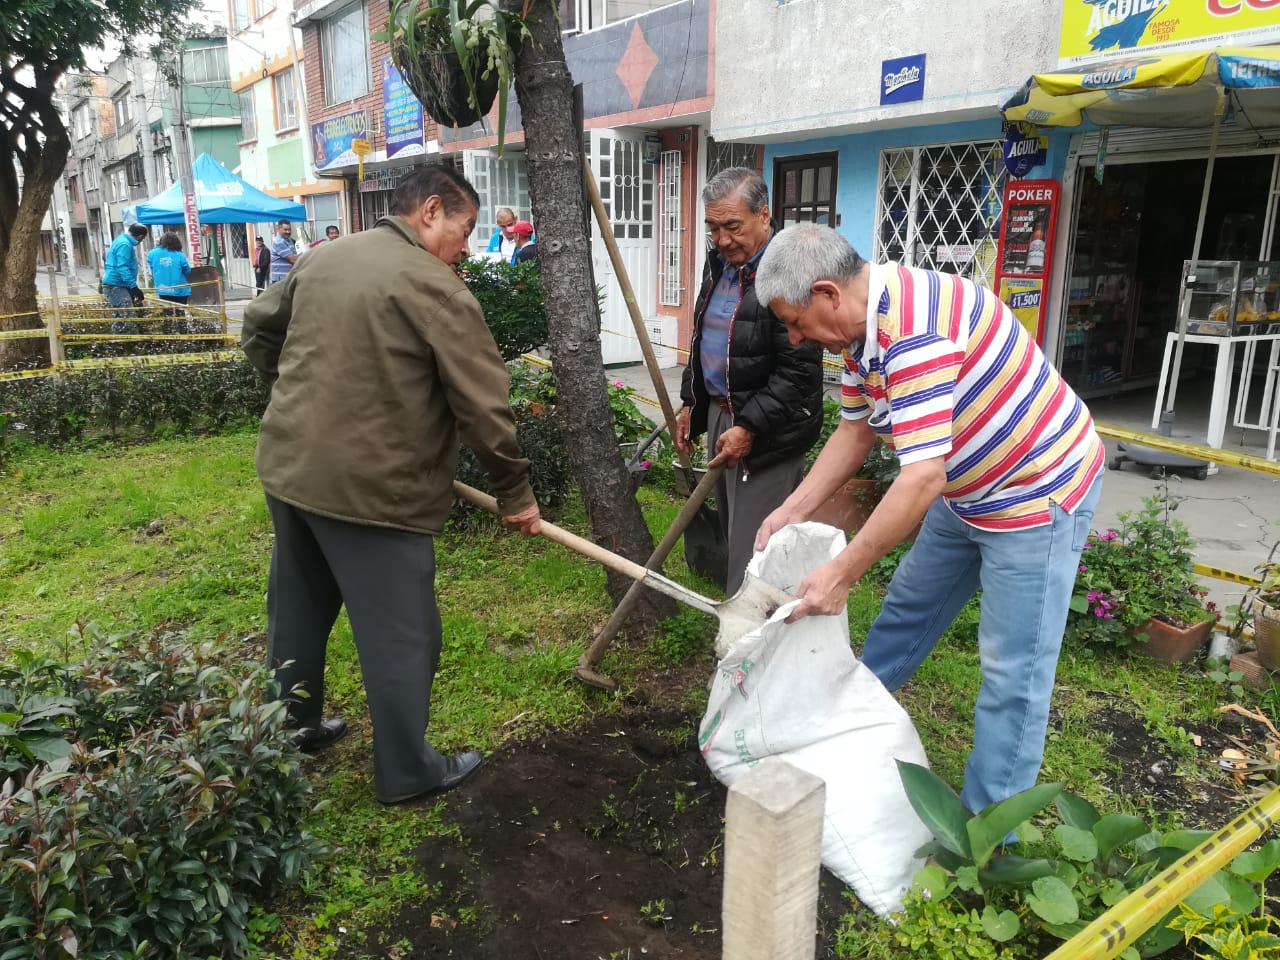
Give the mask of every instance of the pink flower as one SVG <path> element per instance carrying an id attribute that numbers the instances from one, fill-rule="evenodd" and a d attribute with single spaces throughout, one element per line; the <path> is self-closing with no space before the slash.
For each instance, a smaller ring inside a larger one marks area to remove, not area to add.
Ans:
<path id="1" fill-rule="evenodd" d="M 1097 590 L 1089 591 L 1086 598 L 1088 603 L 1093 603 L 1099 600 L 1107 597 L 1106 592 Z"/>
<path id="2" fill-rule="evenodd" d="M 652 466 L 653 461 L 649 460 L 642 460 L 639 465 L 642 468 L 647 469 Z"/>
<path id="3" fill-rule="evenodd" d="M 1080 564 L 1078 570 L 1079 568 L 1079 572 L 1087 572 L 1088 568 L 1085 564 Z"/>
<path id="4" fill-rule="evenodd" d="M 612 386 L 619 388 L 624 388 L 625 386 L 623 382 L 619 380 L 612 381 Z"/>
<path id="5" fill-rule="evenodd" d="M 1098 538 L 1103 541 L 1113 541 L 1118 539 L 1118 534 L 1113 529 L 1109 528 Z"/>

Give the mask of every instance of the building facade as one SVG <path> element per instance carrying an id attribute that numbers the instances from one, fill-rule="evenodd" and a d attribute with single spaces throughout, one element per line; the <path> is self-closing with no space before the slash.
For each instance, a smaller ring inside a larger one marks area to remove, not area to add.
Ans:
<path id="1" fill-rule="evenodd" d="M 832 224 L 865 256 L 955 272 L 994 285 L 1006 186 L 1013 178 L 1004 154 L 1020 137 L 1033 143 L 1033 157 L 1016 171 L 1026 180 L 1053 180 L 1059 193 L 1056 229 L 1034 241 L 1053 250 L 1043 291 L 1042 346 L 1073 387 L 1087 398 L 1154 386 L 1177 318 L 1184 263 L 1195 242 L 1195 206 L 1206 176 L 1210 117 L 1180 129 L 1078 127 L 1013 130 L 1003 123 L 1001 109 L 1034 73 L 1178 50 L 1210 49 L 1219 44 L 1277 42 L 1280 26 L 1271 2 L 1224 5 L 1216 18 L 1206 13 L 1206 0 L 1169 0 L 1159 3 L 1101 4 L 1087 0 L 1033 0 L 1019 5 L 980 0 L 958 7 L 943 0 L 924 0 L 885 17 L 882 10 L 833 0 L 746 0 L 718 9 L 712 134 L 720 141 L 763 143 L 775 214 L 785 223 L 806 220 Z M 1236 110 L 1222 127 L 1200 258 L 1267 261 L 1280 258 L 1280 151 L 1275 130 L 1257 130 Z"/>
<path id="2" fill-rule="evenodd" d="M 564 0 L 560 6 L 566 61 L 574 82 L 582 86 L 585 149 L 651 341 L 667 362 L 684 362 L 691 333 L 692 313 L 706 252 L 699 192 L 708 177 L 722 167 L 742 163 L 759 168 L 760 152 L 755 146 L 718 146 L 707 138 L 713 100 L 714 23 L 719 0 L 591 0 Z M 494 150 L 496 107 L 485 122 L 462 130 L 441 130 L 441 150 L 462 157 L 464 170 L 482 197 L 475 245 L 482 250 L 496 228 L 496 210 L 509 206 L 521 217 L 531 216 L 518 102 L 509 100 L 505 151 L 499 158 Z M 640 361 L 641 349 L 607 251 L 593 220 L 593 263 L 597 285 L 603 288 L 602 349 L 606 365 Z"/>

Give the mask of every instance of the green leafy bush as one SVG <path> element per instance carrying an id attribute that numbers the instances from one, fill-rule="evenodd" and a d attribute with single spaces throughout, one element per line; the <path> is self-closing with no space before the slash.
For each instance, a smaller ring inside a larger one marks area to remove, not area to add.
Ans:
<path id="1" fill-rule="evenodd" d="M 499 261 L 483 260 L 466 260 L 459 268 L 459 275 L 480 304 L 487 325 L 493 334 L 503 358 L 509 362 L 530 351 L 547 343 L 547 324 L 538 265 L 534 262 L 511 264 Z"/>
<path id="2" fill-rule="evenodd" d="M 1185 628 L 1218 613 L 1202 604 L 1206 593 L 1194 579 L 1194 542 L 1184 524 L 1169 515 L 1174 506 L 1166 495 L 1145 498 L 1143 511 L 1119 515 L 1120 529 L 1091 535 L 1082 553 L 1065 635 L 1076 642 L 1123 648 L 1141 637 L 1141 627 L 1154 617 Z"/>
<path id="3" fill-rule="evenodd" d="M 1280 957 L 1280 921 L 1272 915 L 1252 916 L 1243 914 L 1226 905 L 1216 905 L 1210 917 L 1180 904 L 1180 915 L 1170 923 L 1170 927 L 1183 935 L 1186 944 L 1196 944 L 1195 956 L 1204 960 L 1257 960 Z"/>
<path id="4" fill-rule="evenodd" d="M 900 928 L 921 924 L 926 903 L 947 903 L 955 916 L 975 918 L 985 938 L 995 943 L 1020 942 L 1045 935 L 1067 941 L 1092 921 L 1210 836 L 1209 831 L 1156 831 L 1131 814 L 1102 814 L 1084 800 L 1062 790 L 1060 784 L 1040 784 L 971 815 L 950 786 L 924 767 L 899 762 L 899 768 L 910 804 L 936 838 L 918 852 L 935 861 L 921 870 L 915 881 L 924 896 L 909 899 Z M 1272 841 L 1260 850 L 1240 855 L 1226 868 L 1211 875 L 1183 901 L 1188 907 L 1207 917 L 1219 903 L 1246 915 L 1262 903 L 1257 887 L 1280 865 L 1280 841 Z M 1155 956 L 1177 946 L 1179 935 L 1167 925 L 1178 912 L 1173 910 L 1118 955 L 1126 960 Z M 1048 834 L 1030 821 L 1055 804 L 1060 821 Z M 1003 852 L 1010 832 L 1039 857 L 1028 857 Z"/>
<path id="5" fill-rule="evenodd" d="M 70 745 L 65 757 L 47 762 L 29 756 L 10 738 L 0 738 L 0 760 L 26 770 L 0 787 L 0 956 L 8 959 L 239 956 L 246 950 L 250 897 L 300 879 L 324 849 L 300 827 L 312 788 L 303 776 L 276 683 L 258 663 L 222 663 L 210 647 L 189 647 L 177 636 L 157 631 L 142 637 L 105 637 L 90 628 L 84 634 L 93 650 L 84 662 L 68 665 L 29 656 L 0 668 L 0 686 L 17 712 L 29 718 L 56 705 L 55 724 L 39 731 L 44 738 L 60 736 Z"/>
<path id="6" fill-rule="evenodd" d="M 154 367 L 146 366 L 84 371 L 60 378 L 46 377 L 0 382 L 0 408 L 9 413 L 10 442 L 20 438 L 39 444 L 58 446 L 96 437 L 153 436 L 161 429 L 182 434 L 195 429 L 217 429 L 258 420 L 266 406 L 270 390 L 246 359 L 212 364 L 184 364 Z"/>

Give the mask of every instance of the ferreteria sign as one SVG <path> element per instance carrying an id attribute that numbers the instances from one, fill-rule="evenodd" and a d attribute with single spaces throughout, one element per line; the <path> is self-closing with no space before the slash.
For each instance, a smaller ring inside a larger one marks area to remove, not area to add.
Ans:
<path id="1" fill-rule="evenodd" d="M 1201 50 L 1224 44 L 1247 45 L 1280 42 L 1280 0 L 1063 0 L 1058 66 L 1065 68 L 1133 54 Z"/>

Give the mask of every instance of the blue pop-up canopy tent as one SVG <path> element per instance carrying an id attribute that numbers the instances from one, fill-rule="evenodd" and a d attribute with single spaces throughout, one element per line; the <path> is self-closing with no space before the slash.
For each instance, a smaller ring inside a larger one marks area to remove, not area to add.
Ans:
<path id="1" fill-rule="evenodd" d="M 208 224 L 238 224 L 268 222 L 280 220 L 306 221 L 306 212 L 303 204 L 277 199 L 241 179 L 207 153 L 202 153 L 193 164 L 194 187 L 199 221 Z M 156 197 L 125 210 L 124 219 L 126 223 L 135 221 L 147 225 L 184 223 L 184 206 L 181 183 L 175 183 Z"/>

